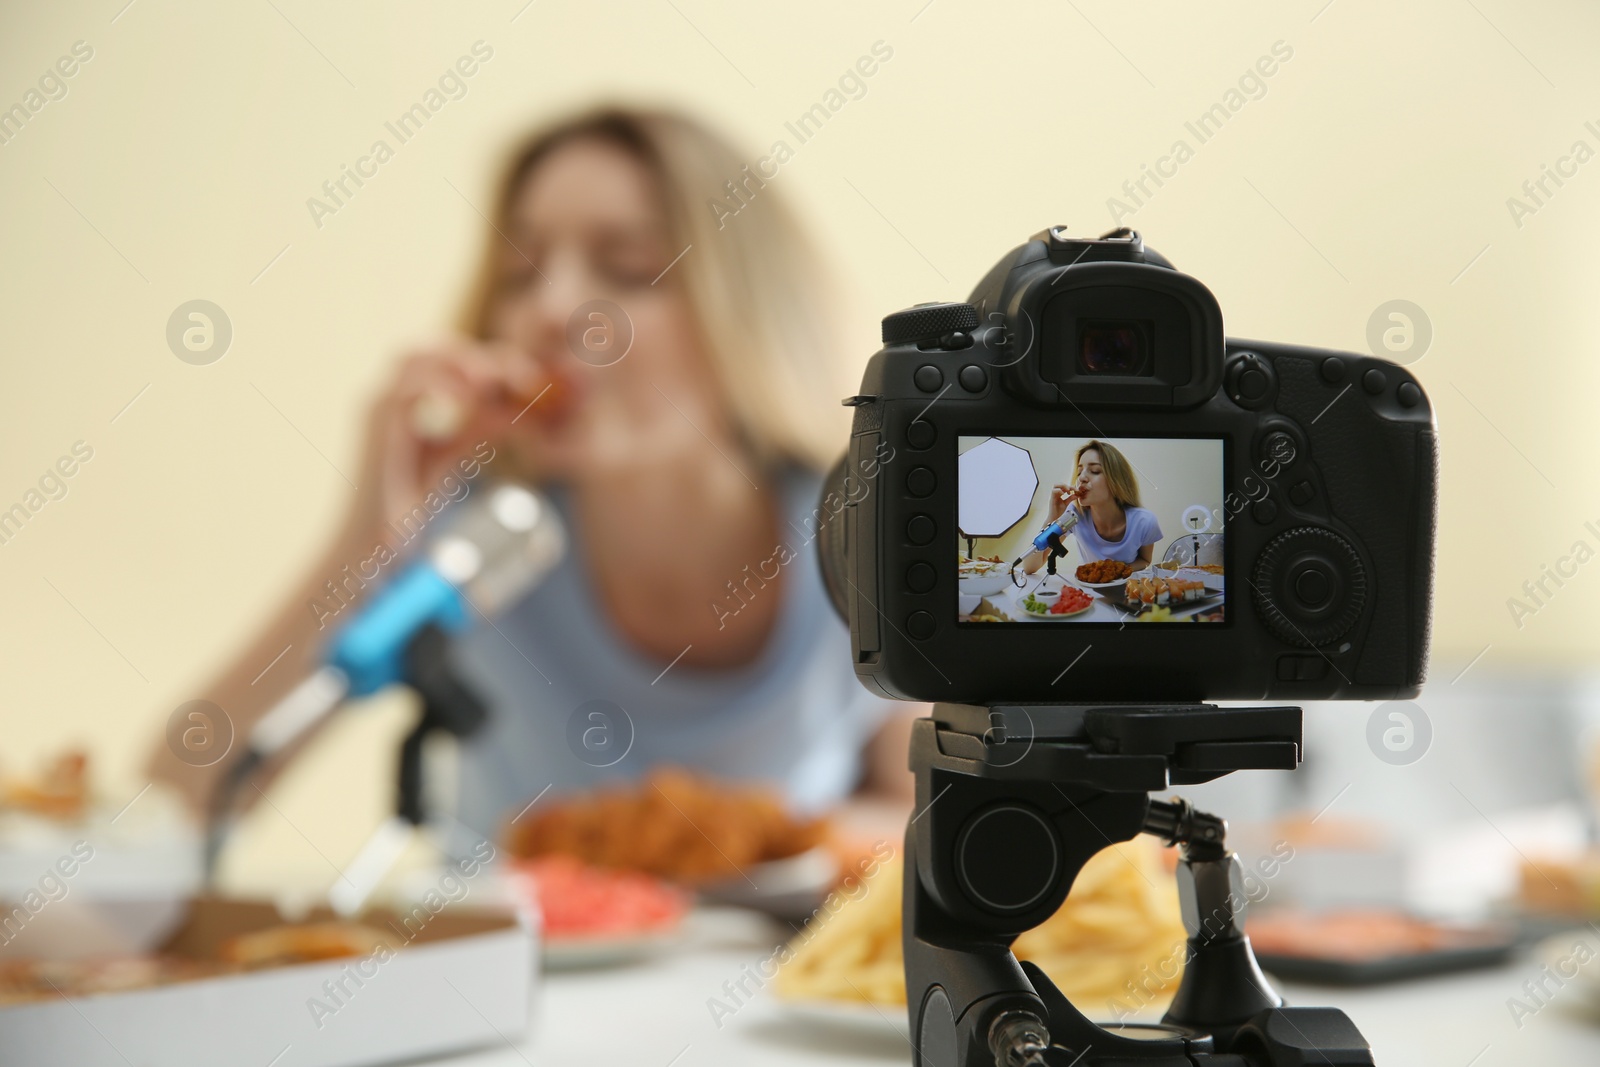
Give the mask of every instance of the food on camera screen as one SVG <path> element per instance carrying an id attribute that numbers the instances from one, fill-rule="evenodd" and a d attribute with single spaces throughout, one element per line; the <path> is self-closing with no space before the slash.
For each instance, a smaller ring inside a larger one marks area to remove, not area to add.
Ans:
<path id="1" fill-rule="evenodd" d="M 1088 609 L 1092 604 L 1093 598 L 1083 591 L 1072 588 L 1064 588 L 1059 595 L 1055 604 L 1049 611 L 1053 614 L 1071 614 Z"/>
<path id="2" fill-rule="evenodd" d="M 1016 938 L 1013 948 L 1018 958 L 1038 964 L 1070 1000 L 1093 1015 L 1164 1005 L 1179 983 L 1186 946 L 1174 877 L 1162 864 L 1160 847 L 1147 837 L 1107 847 L 1089 860 L 1078 875 L 1068 898 L 1050 920 Z M 905 1005 L 900 906 L 903 871 L 899 858 L 883 865 L 865 882 L 841 885 L 781 954 L 774 990 L 784 1000 L 867 1002 L 887 1007 Z"/>
<path id="3" fill-rule="evenodd" d="M 1094 598 L 1084 591 L 1071 587 L 1065 587 L 1056 597 L 1043 599 L 1032 594 L 1025 596 L 1021 602 L 1023 608 L 1031 614 L 1039 616 L 1070 616 L 1086 611 L 1093 605 Z"/>
<path id="4" fill-rule="evenodd" d="M 976 623 L 991 622 L 1008 622 L 1015 621 L 990 599 L 986 597 L 980 600 L 977 606 L 963 621 Z"/>
<path id="5" fill-rule="evenodd" d="M 601 867 L 640 871 L 685 884 L 702 884 L 741 877 L 741 872 L 754 864 L 795 855 L 823 843 L 828 829 L 826 820 L 791 817 L 776 794 L 767 788 L 722 783 L 679 769 L 661 769 L 640 783 L 606 788 L 561 799 L 545 798 L 508 826 L 507 843 L 512 855 L 525 858 L 564 854 Z"/>
<path id="6" fill-rule="evenodd" d="M 1130 607 L 1174 607 L 1200 600 L 1209 594 L 1203 582 L 1171 578 L 1148 578 L 1144 579 L 1129 579 L 1125 586 L 1125 596 Z"/>
<path id="7" fill-rule="evenodd" d="M 957 438 L 957 513 L 953 524 L 960 537 L 960 593 L 992 596 L 997 612 L 980 612 L 961 605 L 957 621 L 963 625 L 990 619 L 1022 622 L 1048 618 L 1092 626 L 1121 626 L 1131 614 L 1145 616 L 1162 608 L 1174 621 L 1221 622 L 1226 604 L 1222 575 L 1226 485 L 1223 439 L 1175 437 L 961 436 Z M 1075 595 L 1057 592 L 1063 581 L 1092 595 L 1087 605 Z"/>
<path id="8" fill-rule="evenodd" d="M 1082 564 L 1077 567 L 1075 574 L 1078 580 L 1093 584 L 1113 582 L 1126 578 L 1134 571 L 1130 564 L 1115 559 L 1101 559 Z"/>

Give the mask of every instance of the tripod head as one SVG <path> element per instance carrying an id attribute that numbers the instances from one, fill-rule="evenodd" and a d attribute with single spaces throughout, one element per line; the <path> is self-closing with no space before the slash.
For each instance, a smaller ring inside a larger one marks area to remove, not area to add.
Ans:
<path id="1" fill-rule="evenodd" d="M 1238 858 L 1225 846 L 1226 823 L 1187 804 L 1151 800 L 1149 792 L 1211 780 L 1239 769 L 1294 769 L 1300 759 L 1301 713 L 1299 707 L 1219 708 L 1213 705 L 935 704 L 932 716 L 914 724 L 910 762 L 916 776 L 918 813 L 907 828 L 903 911 L 907 993 L 917 1067 L 1054 1067 L 1139 1064 L 1160 1067 L 1273 1067 L 1318 1063 L 1341 1067 L 1373 1064 L 1370 1049 L 1349 1019 L 1336 1009 L 1287 1007 L 1260 971 L 1242 927 L 1245 901 Z M 1161 1024 L 1098 1025 L 1076 1008 L 1037 966 L 1016 961 L 1009 948 L 1017 936 L 1055 914 L 1085 862 L 1102 848 L 1144 832 L 1183 849 L 1177 876 L 1189 949 L 1180 987 Z"/>

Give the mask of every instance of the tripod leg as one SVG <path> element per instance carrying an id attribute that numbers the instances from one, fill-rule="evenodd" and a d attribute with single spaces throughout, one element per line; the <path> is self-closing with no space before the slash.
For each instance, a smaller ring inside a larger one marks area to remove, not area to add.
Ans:
<path id="1" fill-rule="evenodd" d="M 902 921 L 910 1035 L 914 1050 L 914 1067 L 994 1067 L 995 1059 L 989 1044 L 988 1023 L 1000 1009 L 1014 1008 L 1043 1017 L 1043 1007 L 1006 944 L 996 939 L 960 935 L 958 926 L 935 902 L 921 883 L 915 852 L 915 830 L 908 827 L 905 846 Z"/>

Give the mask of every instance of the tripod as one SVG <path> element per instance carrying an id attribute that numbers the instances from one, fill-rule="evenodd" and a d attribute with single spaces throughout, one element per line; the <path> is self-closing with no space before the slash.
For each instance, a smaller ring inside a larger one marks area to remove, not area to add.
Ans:
<path id="1" fill-rule="evenodd" d="M 1262 974 L 1242 929 L 1245 897 L 1238 858 L 1225 847 L 1225 823 L 1186 804 L 1151 800 L 1149 793 L 1173 785 L 1198 784 L 1240 769 L 1294 769 L 1300 761 L 1301 711 L 1295 707 L 1224 709 L 1211 705 L 935 705 L 932 716 L 915 722 L 911 748 L 918 812 L 907 828 L 903 912 L 906 987 L 917 1067 L 1285 1067 L 1314 1064 L 1357 1067 L 1373 1064 L 1370 1048 L 1350 1020 L 1335 1008 L 1287 1007 Z M 1161 1024 L 1097 1025 L 1070 1003 L 1040 969 L 1011 955 L 1012 940 L 1053 916 L 1091 855 L 1143 831 L 1183 849 L 1177 875 L 1187 942 L 1187 961 L 1177 993 Z"/>
<path id="2" fill-rule="evenodd" d="M 397 766 L 397 812 L 367 843 L 331 891 L 334 903 L 340 910 L 353 914 L 399 854 L 412 830 L 425 822 L 423 760 L 427 739 L 437 732 L 464 738 L 476 731 L 488 716 L 488 706 L 458 675 L 449 658 L 449 633 L 431 622 L 412 635 L 401 653 L 401 677 L 421 698 L 421 716 L 402 744 Z M 218 781 L 209 800 L 203 866 L 207 884 L 214 885 L 219 856 L 231 830 L 240 793 L 267 761 L 261 750 L 252 746 L 241 755 Z M 336 689 L 319 705 L 318 718 L 335 708 L 346 691 L 343 676 L 335 672 Z"/>

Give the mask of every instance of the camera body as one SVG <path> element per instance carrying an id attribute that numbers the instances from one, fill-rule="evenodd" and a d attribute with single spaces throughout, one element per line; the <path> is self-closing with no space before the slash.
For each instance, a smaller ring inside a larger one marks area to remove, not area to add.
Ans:
<path id="1" fill-rule="evenodd" d="M 884 345 L 865 370 L 848 453 L 824 489 L 824 510 L 844 517 L 823 527 L 818 543 L 830 595 L 849 622 L 856 673 L 867 687 L 890 698 L 968 703 L 1407 698 L 1420 691 L 1427 661 L 1436 515 L 1436 428 L 1427 396 L 1406 369 L 1369 356 L 1224 338 L 1220 306 L 1203 284 L 1177 271 L 1130 230 L 1079 240 L 1054 227 L 1005 255 L 963 304 L 920 305 L 884 319 Z M 1066 557 L 1059 576 L 1044 545 L 1052 520 Z"/>

